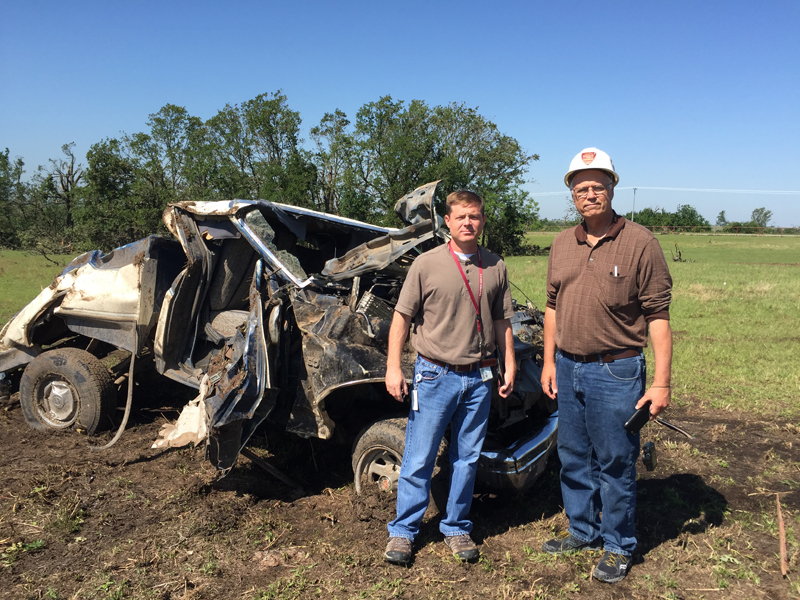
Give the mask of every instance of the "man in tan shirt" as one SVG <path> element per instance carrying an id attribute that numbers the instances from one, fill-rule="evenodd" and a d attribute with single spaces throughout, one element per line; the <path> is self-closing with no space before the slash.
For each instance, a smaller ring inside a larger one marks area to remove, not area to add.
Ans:
<path id="1" fill-rule="evenodd" d="M 562 464 L 561 484 L 564 506 L 570 525 L 568 531 L 543 545 L 544 551 L 554 554 L 583 549 L 603 548 L 606 552 L 592 574 L 596 579 L 613 584 L 625 577 L 636 542 L 634 526 L 636 491 L 636 461 L 640 452 L 639 433 L 628 433 L 622 426 L 637 409 L 647 405 L 652 418 L 669 406 L 672 345 L 669 312 L 672 284 L 663 251 L 650 231 L 614 213 L 611 204 L 618 176 L 607 153 L 588 147 L 575 157 L 565 178 L 583 222 L 576 227 L 560 233 L 551 246 L 548 268 L 544 336 L 544 362 L 541 381 L 545 393 L 552 398 L 558 396 L 559 414 L 558 452 Z M 646 367 L 642 349 L 646 344 L 648 332 L 654 349 L 654 385 L 645 390 Z"/>
<path id="2" fill-rule="evenodd" d="M 481 448 L 486 434 L 492 389 L 492 367 L 498 361 L 491 357 L 495 349 L 499 349 L 505 368 L 499 392 L 505 398 L 512 392 L 516 369 L 510 320 L 513 310 L 505 265 L 499 257 L 479 247 L 477 243 L 486 220 L 482 198 L 471 192 L 459 191 L 448 195 L 446 221 L 452 240 L 417 257 L 410 269 L 397 303 L 389 335 L 386 381 L 387 390 L 399 402 L 409 391 L 401 367 L 401 353 L 413 317 L 415 324 L 414 346 L 417 352 L 404 452 L 398 485 L 397 518 L 387 525 L 390 537 L 384 556 L 388 562 L 406 564 L 412 560 L 412 545 L 429 502 L 431 478 L 438 449 L 448 424 L 451 428 L 450 459 L 451 470 L 450 489 L 445 514 L 439 525 L 449 549 L 462 560 L 475 561 L 480 553 L 471 538 L 472 523 L 468 518 Z"/>

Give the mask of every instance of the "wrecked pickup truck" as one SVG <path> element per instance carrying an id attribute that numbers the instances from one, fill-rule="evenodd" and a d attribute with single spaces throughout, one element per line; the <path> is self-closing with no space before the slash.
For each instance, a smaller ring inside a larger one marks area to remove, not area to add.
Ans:
<path id="1" fill-rule="evenodd" d="M 20 404 L 27 423 L 37 429 L 79 428 L 91 434 L 119 423 L 115 377 L 101 359 L 110 351 L 130 353 L 126 409 L 113 444 L 124 429 L 131 407 L 135 361 L 151 360 L 157 373 L 200 391 L 195 402 L 195 443 L 205 442 L 208 460 L 224 474 L 232 467 L 256 428 L 266 419 L 298 435 L 352 443 L 356 490 L 370 484 L 386 490 L 395 489 L 403 452 L 407 407 L 388 396 L 384 382 L 388 334 L 395 304 L 408 269 L 416 255 L 450 239 L 434 209 L 435 182 L 419 188 L 398 201 L 395 210 L 408 226 L 403 229 L 386 228 L 298 207 L 262 201 L 179 202 L 166 208 L 163 221 L 176 240 L 152 236 L 104 254 L 96 250 L 79 256 L 0 331 L 0 386 L 8 392 L 12 382 L 19 382 Z M 512 396 L 504 399 L 494 390 L 488 433 L 479 464 L 479 481 L 496 488 L 526 489 L 540 475 L 557 439 L 557 406 L 540 391 L 541 314 L 531 303 L 515 304 L 513 323 L 518 374 Z M 411 382 L 415 353 L 408 342 L 403 352 L 403 371 Z"/>

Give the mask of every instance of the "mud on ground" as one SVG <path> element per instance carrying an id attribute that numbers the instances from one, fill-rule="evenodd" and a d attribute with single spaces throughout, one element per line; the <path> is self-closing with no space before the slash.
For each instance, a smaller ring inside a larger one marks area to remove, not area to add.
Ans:
<path id="1" fill-rule="evenodd" d="M 700 408 L 702 402 L 670 410 L 666 418 L 696 435 L 694 441 L 652 423 L 643 429 L 643 441 L 656 441 L 659 466 L 651 473 L 640 467 L 637 524 L 639 546 L 628 578 L 613 586 L 591 580 L 591 571 L 599 556 L 585 552 L 557 558 L 540 552 L 541 543 L 566 526 L 555 463 L 525 495 L 477 492 L 473 507 L 476 541 L 483 545 L 481 562 L 461 565 L 447 551 L 438 533 L 436 515 L 425 522 L 413 564 L 407 568 L 385 564 L 381 557 L 386 538 L 386 523 L 393 517 L 394 497 L 377 491 L 358 497 L 353 489 L 348 448 L 265 429 L 252 440 L 254 451 L 303 484 L 303 491 L 291 489 L 242 457 L 227 478 L 219 479 L 199 448 L 150 450 L 165 419 L 174 420 L 186 398 L 182 387 L 162 388 L 158 399 L 146 400 L 148 389 L 136 389 L 137 407 L 119 444 L 106 451 L 92 451 L 87 446 L 110 439 L 111 431 L 93 440 L 74 432 L 36 432 L 26 425 L 17 403 L 0 410 L 0 598 L 43 599 L 136 599 L 454 598 L 797 598 L 800 530 L 800 465 L 797 451 L 800 429 L 793 425 Z M 789 579 L 780 574 L 776 492 L 780 492 L 788 542 Z"/>

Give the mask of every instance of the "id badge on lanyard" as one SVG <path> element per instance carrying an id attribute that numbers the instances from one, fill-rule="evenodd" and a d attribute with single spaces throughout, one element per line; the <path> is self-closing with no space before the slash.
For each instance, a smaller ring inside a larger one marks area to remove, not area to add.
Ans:
<path id="1" fill-rule="evenodd" d="M 482 262 L 480 248 L 478 248 L 479 286 L 477 302 L 462 267 L 452 248 L 452 242 L 448 242 L 448 247 L 463 279 L 476 313 L 476 323 L 479 341 L 479 350 L 482 361 L 484 354 L 484 339 L 480 311 L 480 302 L 482 294 L 483 283 Z M 483 381 L 487 380 L 482 368 L 481 373 Z M 491 369 L 489 369 L 489 374 L 488 378 L 491 378 Z"/>

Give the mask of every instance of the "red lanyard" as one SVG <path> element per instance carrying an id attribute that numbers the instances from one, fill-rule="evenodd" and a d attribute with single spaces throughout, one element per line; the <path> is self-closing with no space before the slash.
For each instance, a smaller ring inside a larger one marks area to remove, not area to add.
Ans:
<path id="1" fill-rule="evenodd" d="M 476 317 L 478 333 L 482 333 L 482 330 L 480 314 L 480 301 L 482 294 L 483 283 L 482 268 L 482 261 L 479 247 L 478 250 L 479 281 L 479 287 L 478 300 L 476 301 L 466 276 L 456 255 L 452 248 L 452 242 L 448 242 L 448 247 L 453 258 L 460 272 L 470 296 L 471 300 L 476 311 Z"/>

